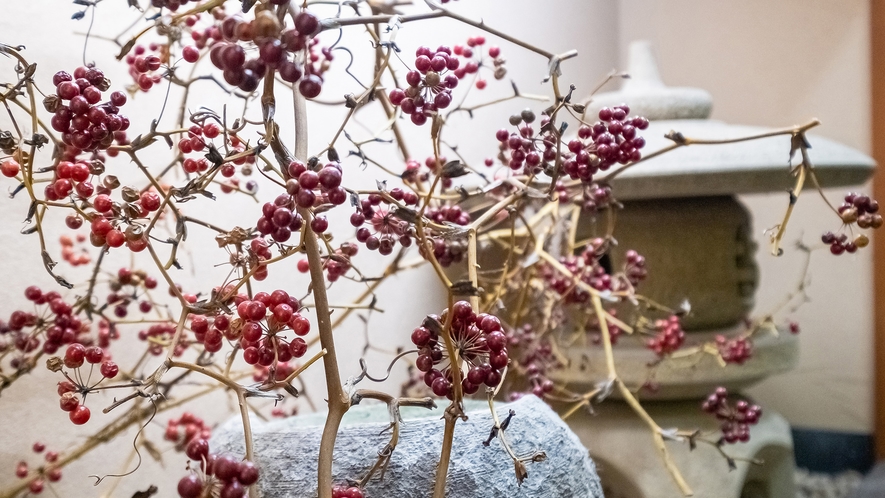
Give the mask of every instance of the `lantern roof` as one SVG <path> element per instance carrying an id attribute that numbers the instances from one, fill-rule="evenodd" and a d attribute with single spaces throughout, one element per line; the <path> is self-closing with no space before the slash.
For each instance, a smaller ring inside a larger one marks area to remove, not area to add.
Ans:
<path id="1" fill-rule="evenodd" d="M 620 199 L 670 198 L 784 191 L 792 186 L 790 154 L 791 138 L 788 134 L 747 141 L 712 145 L 700 144 L 685 146 L 632 166 L 614 179 L 613 184 Z M 631 114 L 645 116 L 650 120 L 649 128 L 641 132 L 647 143 L 642 153 L 647 154 L 674 144 L 666 135 L 672 130 L 692 139 L 718 140 L 744 137 L 774 131 L 769 128 L 730 124 L 709 118 L 712 107 L 712 96 L 702 89 L 665 86 L 660 77 L 650 44 L 644 41 L 631 43 L 629 50 L 629 77 L 620 90 L 596 95 L 588 107 L 588 116 L 595 116 L 600 108 L 628 103 Z M 858 185 L 868 180 L 876 165 L 875 161 L 864 153 L 835 141 L 811 134 L 805 134 L 810 144 L 809 156 L 821 185 L 828 187 Z M 806 182 L 806 188 L 813 188 L 813 182 Z M 797 164 L 798 156 L 792 164 Z"/>

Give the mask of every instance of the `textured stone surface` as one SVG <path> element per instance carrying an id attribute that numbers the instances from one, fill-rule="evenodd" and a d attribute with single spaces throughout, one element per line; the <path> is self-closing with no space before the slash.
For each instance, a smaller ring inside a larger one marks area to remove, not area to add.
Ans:
<path id="1" fill-rule="evenodd" d="M 484 403 L 467 405 L 469 421 L 457 423 L 446 496 L 461 498 L 546 497 L 603 497 L 594 463 L 578 438 L 546 404 L 534 396 L 527 396 L 513 403 L 498 405 L 499 415 L 505 416 L 510 408 L 517 412 L 506 432 L 516 455 L 528 455 L 540 450 L 546 451 L 547 461 L 527 464 L 528 476 L 521 487 L 517 486 L 512 462 L 496 439 L 489 447 L 482 446 L 493 424 L 489 410 Z M 262 468 L 261 495 L 266 498 L 315 496 L 316 463 L 324 415 L 307 415 L 268 423 L 252 420 L 256 459 Z M 366 487 L 367 497 L 416 498 L 430 496 L 442 440 L 443 424 L 441 407 L 432 411 L 416 408 L 404 408 L 400 441 L 382 481 L 374 477 Z M 387 427 L 388 413 L 386 405 L 353 407 L 343 421 L 335 448 L 334 473 L 337 482 L 359 477 L 374 464 L 378 452 L 389 440 L 389 432 L 381 432 Z M 238 416 L 215 431 L 211 443 L 212 452 L 227 451 L 240 455 L 244 453 L 242 431 Z"/>
<path id="2" fill-rule="evenodd" d="M 659 364 L 654 371 L 654 379 L 657 389 L 653 392 L 643 391 L 640 396 L 645 400 L 700 400 L 710 394 L 716 387 L 723 386 L 733 392 L 743 390 L 771 376 L 783 373 L 792 369 L 797 365 L 799 357 L 799 338 L 782 330 L 778 337 L 765 334 L 753 339 L 753 356 L 742 365 L 730 364 L 723 367 L 714 356 L 688 357 L 675 359 Z M 584 368 L 574 368 L 552 371 L 550 377 L 559 382 L 567 383 L 577 390 L 588 389 L 608 378 L 602 346 L 584 346 L 574 346 L 563 351 L 563 355 L 574 365 L 582 365 Z M 648 380 L 650 370 L 648 366 L 656 358 L 653 352 L 639 343 L 627 340 L 615 347 L 614 354 L 620 378 L 629 385 L 641 385 Z M 714 340 L 717 333 L 733 336 L 743 329 L 736 327 L 729 330 L 690 334 L 688 341 L 695 344 Z M 618 394 L 614 392 L 613 397 L 618 398 Z"/>

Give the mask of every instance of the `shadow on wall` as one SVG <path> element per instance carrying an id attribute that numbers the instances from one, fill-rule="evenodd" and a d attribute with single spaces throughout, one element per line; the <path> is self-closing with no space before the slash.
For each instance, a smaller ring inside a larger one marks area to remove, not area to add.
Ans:
<path id="1" fill-rule="evenodd" d="M 591 457 L 596 465 L 598 474 L 602 483 L 605 498 L 644 498 L 644 494 L 640 490 L 630 479 L 615 466 L 611 464 L 604 459 L 591 453 Z"/>

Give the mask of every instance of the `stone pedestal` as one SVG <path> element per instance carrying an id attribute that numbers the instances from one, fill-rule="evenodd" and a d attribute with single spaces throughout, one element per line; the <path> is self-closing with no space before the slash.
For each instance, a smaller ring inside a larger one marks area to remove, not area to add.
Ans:
<path id="1" fill-rule="evenodd" d="M 713 498 L 791 498 L 795 496 L 793 447 L 789 424 L 783 417 L 768 410 L 752 429 L 750 442 L 725 446 L 724 450 L 735 458 L 763 460 L 762 466 L 736 460 L 737 469 L 729 471 L 727 462 L 714 447 L 701 442 L 692 452 L 686 442 L 666 442 L 676 464 L 692 488 L 696 497 Z M 624 403 L 609 401 L 596 407 L 597 415 L 581 411 L 568 420 L 569 425 L 585 444 L 592 444 L 590 453 L 596 464 L 606 498 L 672 498 L 681 496 L 653 444 L 649 428 Z M 700 410 L 700 404 L 695 401 L 673 401 L 669 402 L 644 402 L 643 406 L 661 427 L 694 427 L 714 434 L 718 428 L 714 419 Z"/>
<path id="2" fill-rule="evenodd" d="M 587 450 L 548 404 L 533 396 L 526 396 L 513 403 L 496 405 L 500 417 L 505 417 L 512 408 L 515 413 L 506 431 L 513 450 L 520 457 L 544 450 L 547 457 L 544 461 L 526 464 L 528 476 L 520 487 L 516 482 L 514 464 L 497 439 L 488 446 L 483 445 L 494 424 L 486 402 L 470 401 L 465 406 L 469 419 L 456 424 L 446 496 L 457 498 L 565 497 L 602 498 L 601 485 Z M 258 486 L 262 498 L 307 498 L 316 496 L 317 459 L 325 413 L 292 417 L 267 423 L 252 419 L 255 459 L 263 471 Z M 367 496 L 374 498 L 425 498 L 431 496 L 442 443 L 444 423 L 441 419 L 448 401 L 439 399 L 436 410 L 403 407 L 399 442 L 381 479 L 378 474 L 365 486 Z M 353 407 L 344 417 L 336 443 L 333 473 L 338 482 L 360 478 L 376 461 L 379 453 L 390 440 L 389 422 L 390 416 L 387 405 L 365 401 L 366 405 Z M 244 455 L 244 442 L 240 417 L 235 417 L 214 432 L 210 444 L 212 451 Z"/>

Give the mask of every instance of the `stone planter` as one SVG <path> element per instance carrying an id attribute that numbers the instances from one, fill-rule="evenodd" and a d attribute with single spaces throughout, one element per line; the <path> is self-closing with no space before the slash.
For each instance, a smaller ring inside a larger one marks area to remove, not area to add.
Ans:
<path id="1" fill-rule="evenodd" d="M 447 496 L 461 498 L 522 497 L 602 497 L 601 484 L 587 450 L 561 419 L 541 399 L 527 395 L 514 403 L 497 405 L 498 415 L 505 416 L 511 408 L 516 413 L 507 430 L 508 439 L 517 455 L 528 455 L 538 451 L 546 452 L 546 461 L 527 464 L 528 477 L 519 487 L 516 482 L 513 463 L 496 439 L 488 447 L 483 445 L 494 423 L 485 402 L 467 401 L 468 421 L 457 423 L 448 480 Z M 265 423 L 252 419 L 255 459 L 263 470 L 259 483 L 260 496 L 267 498 L 316 497 L 317 451 L 326 414 L 311 414 Z M 400 426 L 400 439 L 383 478 L 374 477 L 366 486 L 366 495 L 372 498 L 423 498 L 430 497 L 442 442 L 443 424 L 441 417 L 448 402 L 441 400 L 437 409 L 401 408 L 403 420 Z M 365 405 L 353 407 L 343 419 L 335 449 L 334 474 L 340 483 L 349 478 L 360 478 L 375 462 L 379 452 L 389 441 L 389 414 L 386 404 Z M 238 455 L 245 454 L 241 421 L 237 416 L 214 432 L 210 445 L 213 452 L 225 451 Z"/>

